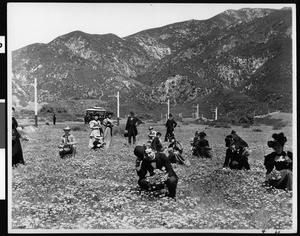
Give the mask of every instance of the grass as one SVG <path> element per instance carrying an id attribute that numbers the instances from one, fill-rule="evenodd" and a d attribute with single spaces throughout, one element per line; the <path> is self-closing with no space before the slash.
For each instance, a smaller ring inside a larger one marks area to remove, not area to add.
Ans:
<path id="1" fill-rule="evenodd" d="M 226 150 L 224 139 L 231 130 L 193 124 L 187 125 L 182 124 L 174 130 L 178 140 L 182 142 L 185 156 L 190 158 L 191 167 L 173 166 L 179 178 L 177 190 L 177 201 L 148 192 L 140 192 L 137 186 L 137 176 L 134 168 L 135 158 L 133 151 L 133 146 L 125 146 L 127 139 L 121 135 L 123 125 L 115 134 L 111 146 L 108 150 L 92 151 L 88 149 L 88 127 L 81 123 L 59 123 L 55 126 L 39 126 L 38 130 L 27 134 L 30 140 L 22 143 L 26 166 L 21 165 L 12 171 L 12 229 L 174 229 L 274 229 L 278 230 L 291 229 L 292 225 L 292 207 L 290 203 L 293 194 L 278 190 L 268 190 L 260 185 L 264 180 L 265 170 L 263 164 L 263 156 L 272 150 L 267 148 L 266 141 L 270 139 L 273 132 L 272 127 L 266 126 L 258 127 L 264 132 L 254 132 L 250 129 L 244 129 L 240 126 L 232 127 L 239 135 L 247 141 L 252 151 L 249 161 L 252 170 L 246 171 L 222 170 Z M 66 125 L 77 128 L 71 131 L 78 142 L 77 148 L 78 152 L 75 158 L 62 160 L 58 156 L 58 150 L 57 146 L 63 133 L 62 128 Z M 189 140 L 194 137 L 195 130 L 204 130 L 213 152 L 213 159 L 200 159 L 191 156 L 189 149 Z M 138 144 L 142 144 L 147 140 L 148 128 L 149 124 L 145 124 L 138 127 Z M 292 135 L 291 127 L 284 127 L 284 131 L 288 139 L 286 149 L 291 151 Z M 155 130 L 165 133 L 165 127 L 161 125 L 153 125 Z"/>

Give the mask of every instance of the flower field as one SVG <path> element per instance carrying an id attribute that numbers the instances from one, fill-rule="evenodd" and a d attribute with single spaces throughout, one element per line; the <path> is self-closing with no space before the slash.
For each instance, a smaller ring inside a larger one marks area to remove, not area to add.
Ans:
<path id="1" fill-rule="evenodd" d="M 164 196 L 164 189 L 154 192 L 146 192 L 139 189 L 137 183 L 138 178 L 135 169 L 135 157 L 133 153 L 134 146 L 126 146 L 127 140 L 119 134 L 115 135 L 108 150 L 93 151 L 88 149 L 88 140 L 89 129 L 87 125 L 77 123 L 67 124 L 72 128 L 76 126 L 72 133 L 78 142 L 76 158 L 60 159 L 58 155 L 58 144 L 63 133 L 62 128 L 67 125 L 63 123 L 54 126 L 50 125 L 40 125 L 37 131 L 26 133 L 30 141 L 22 142 L 23 152 L 26 166 L 21 165 L 12 170 L 12 210 L 11 229 L 18 229 L 159 229 L 185 229 L 242 230 L 246 229 L 271 230 L 291 230 L 293 225 L 292 216 L 292 192 L 267 188 L 262 186 L 265 175 L 265 169 L 263 165 L 263 156 L 272 151 L 267 148 L 266 143 L 274 132 L 270 126 L 258 126 L 263 132 L 253 132 L 254 127 L 247 128 L 233 127 L 241 137 L 247 141 L 252 151 L 249 158 L 250 170 L 235 171 L 222 168 L 224 162 L 226 149 L 224 140 L 225 136 L 231 132 L 231 128 L 212 128 L 195 124 L 189 125 L 182 125 L 174 130 L 178 140 L 183 144 L 185 157 L 189 158 L 191 166 L 174 165 L 175 171 L 179 177 L 176 200 Z M 190 146 L 190 141 L 194 136 L 195 130 L 205 130 L 213 155 L 213 159 L 200 159 L 191 155 Z M 138 127 L 138 144 L 144 143 L 147 139 L 148 128 L 149 124 L 145 124 Z M 292 128 L 287 126 L 282 129 L 288 139 L 285 149 L 292 150 Z M 157 131 L 161 131 L 164 136 L 165 132 L 163 125 L 151 124 Z"/>

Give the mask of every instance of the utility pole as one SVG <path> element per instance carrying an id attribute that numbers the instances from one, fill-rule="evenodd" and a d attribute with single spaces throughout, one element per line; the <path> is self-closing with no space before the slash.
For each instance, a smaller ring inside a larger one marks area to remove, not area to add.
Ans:
<path id="1" fill-rule="evenodd" d="M 196 119 L 199 119 L 199 104 L 195 105 L 197 106 L 193 106 L 191 107 L 196 107 L 197 109 L 196 113 L 195 116 L 196 114 Z"/>
<path id="2" fill-rule="evenodd" d="M 26 85 L 30 85 L 34 87 L 34 91 L 35 95 L 34 94 L 35 100 L 35 126 L 38 127 L 38 123 L 37 110 L 37 80 L 38 79 L 34 78 L 34 84 L 23 84 Z"/>
<path id="3" fill-rule="evenodd" d="M 168 108 L 167 106 L 167 111 L 166 120 L 168 120 L 168 117 L 170 113 L 170 103 L 169 98 L 166 103 L 163 104 L 167 104 Z"/>
<path id="4" fill-rule="evenodd" d="M 215 120 L 217 120 L 218 111 L 218 107 L 216 107 L 215 110 Z"/>
<path id="5" fill-rule="evenodd" d="M 120 115 L 119 111 L 120 109 L 119 110 L 120 105 L 119 100 L 120 95 L 119 97 L 119 90 L 116 95 L 110 95 L 107 97 L 116 97 L 117 99 L 117 125 L 119 126 Z"/>

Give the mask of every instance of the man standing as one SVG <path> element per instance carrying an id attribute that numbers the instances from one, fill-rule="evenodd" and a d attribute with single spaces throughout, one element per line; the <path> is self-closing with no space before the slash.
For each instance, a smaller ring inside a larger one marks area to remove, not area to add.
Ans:
<path id="1" fill-rule="evenodd" d="M 165 142 L 171 141 L 170 140 L 174 135 L 174 129 L 177 125 L 177 123 L 174 119 L 172 115 L 173 114 L 169 114 L 169 117 L 167 121 L 165 126 L 166 126 L 167 129 L 165 137 Z"/>
<path id="2" fill-rule="evenodd" d="M 131 144 L 131 139 L 133 139 L 133 144 L 135 144 L 136 140 L 136 135 L 138 134 L 137 127 L 141 122 L 136 116 L 135 118 L 134 112 L 130 112 L 130 116 L 128 117 L 125 129 L 127 131 L 128 135 L 128 143 Z"/>
<path id="3" fill-rule="evenodd" d="M 54 112 L 53 114 L 53 125 L 57 124 L 56 123 L 56 116 Z"/>

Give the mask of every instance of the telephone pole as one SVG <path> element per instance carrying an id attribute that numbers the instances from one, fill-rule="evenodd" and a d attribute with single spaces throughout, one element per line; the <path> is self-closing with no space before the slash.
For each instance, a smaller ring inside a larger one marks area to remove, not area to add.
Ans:
<path id="1" fill-rule="evenodd" d="M 191 107 L 196 107 L 197 108 L 196 113 L 196 119 L 199 119 L 199 104 L 195 105 L 197 106 L 193 106 Z"/>
<path id="2" fill-rule="evenodd" d="M 118 90 L 116 95 L 110 95 L 107 97 L 116 97 L 117 99 L 117 125 L 119 126 L 120 115 L 119 111 L 120 111 L 119 107 L 120 107 L 119 99 L 120 95 L 119 97 L 119 92 Z"/>

